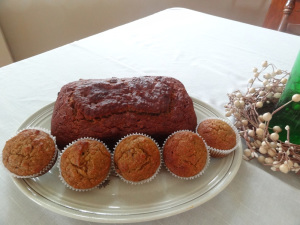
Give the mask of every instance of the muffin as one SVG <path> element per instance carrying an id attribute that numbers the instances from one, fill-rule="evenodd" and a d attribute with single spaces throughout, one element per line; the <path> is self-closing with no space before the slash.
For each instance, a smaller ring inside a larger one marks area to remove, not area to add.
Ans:
<path id="1" fill-rule="evenodd" d="M 235 148 L 237 145 L 239 136 L 237 134 L 235 127 L 234 127 L 224 120 L 217 118 L 209 118 L 204 120 L 199 123 L 196 129 L 196 131 L 206 142 L 210 149 L 211 156 L 215 158 L 221 158 L 226 156 L 232 152 Z"/>
<path id="2" fill-rule="evenodd" d="M 98 186 L 105 181 L 109 174 L 111 166 L 111 157 L 110 153 L 105 144 L 97 140 L 90 138 L 83 138 L 73 142 L 64 149 L 60 156 L 59 161 L 59 165 L 60 177 L 64 184 L 66 184 L 70 189 L 78 191 L 83 191 L 90 190 Z"/>
<path id="3" fill-rule="evenodd" d="M 197 134 L 191 131 L 178 131 L 169 136 L 165 142 L 163 148 L 163 158 L 165 165 L 170 172 L 177 177 L 185 179 L 192 179 L 197 177 L 203 174 L 209 163 L 209 152 L 203 139 Z"/>
<path id="4" fill-rule="evenodd" d="M 55 163 L 57 156 L 57 152 L 58 150 L 55 143 L 55 138 L 49 134 L 49 131 L 41 128 L 28 128 L 21 131 L 16 135 L 7 141 L 2 152 L 2 160 L 3 164 L 8 171 L 15 177 L 20 178 L 28 178 L 40 176 L 44 174 L 50 170 Z"/>
<path id="5" fill-rule="evenodd" d="M 148 182 L 154 178 L 160 169 L 161 161 L 160 151 L 158 146 L 154 140 L 147 136 L 142 134 L 134 134 L 126 137 L 120 140 L 116 146 L 114 152 L 113 158 L 115 171 L 120 178 L 128 183 L 135 184 L 139 184 L 143 183 Z"/>

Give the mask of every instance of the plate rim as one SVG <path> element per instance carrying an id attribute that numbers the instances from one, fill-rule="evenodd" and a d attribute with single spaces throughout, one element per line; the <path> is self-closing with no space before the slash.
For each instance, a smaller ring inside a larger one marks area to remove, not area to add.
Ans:
<path id="1" fill-rule="evenodd" d="M 26 184 L 26 179 L 16 178 L 12 177 L 13 182 L 24 195 L 34 202 L 43 207 L 47 209 L 60 215 L 66 216 L 71 218 L 76 219 L 92 222 L 105 223 L 114 223 L 143 222 L 156 220 L 176 215 L 190 210 L 197 207 L 210 200 L 216 196 L 221 192 L 229 185 L 236 175 L 240 167 L 242 160 L 242 152 L 240 151 L 241 147 L 241 140 L 238 147 L 234 152 L 234 156 L 229 169 L 226 174 L 213 188 L 214 191 L 209 195 L 204 198 L 202 196 L 203 194 L 189 201 L 184 203 L 165 210 L 160 210 L 159 214 L 153 215 L 155 212 L 144 213 L 140 214 L 131 214 L 127 217 L 123 215 L 117 216 L 114 218 L 97 214 L 93 217 L 89 214 L 85 215 L 79 214 L 66 207 L 58 205 L 31 189 L 31 187 Z M 221 118 L 226 119 L 222 113 L 208 104 L 194 97 L 191 97 L 192 101 L 204 107 L 214 114 Z M 18 130 L 22 129 L 27 123 L 38 115 L 42 117 L 43 114 L 39 113 L 50 107 L 54 107 L 55 101 L 41 108 L 30 116 L 19 126 Z M 207 192 L 211 192 L 211 189 L 204 193 L 204 196 Z"/>

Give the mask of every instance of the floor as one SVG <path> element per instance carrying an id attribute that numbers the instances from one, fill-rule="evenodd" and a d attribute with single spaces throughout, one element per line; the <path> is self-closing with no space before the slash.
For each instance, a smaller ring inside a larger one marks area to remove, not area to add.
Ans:
<path id="1" fill-rule="evenodd" d="M 18 61 L 52 49 L 63 45 L 135 20 L 172 7 L 181 7 L 190 9 L 213 15 L 238 21 L 258 26 L 262 26 L 271 2 L 271 0 L 162 0 L 128 0 L 124 1 L 118 0 L 103 0 L 99 1 L 91 0 L 73 0 L 71 5 L 70 0 L 56 0 L 22 1 L 0 0 L 0 25 L 13 61 Z"/>

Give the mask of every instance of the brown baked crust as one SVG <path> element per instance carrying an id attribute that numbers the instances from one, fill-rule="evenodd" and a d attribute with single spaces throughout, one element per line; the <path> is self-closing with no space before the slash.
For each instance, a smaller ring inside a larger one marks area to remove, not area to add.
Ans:
<path id="1" fill-rule="evenodd" d="M 160 153 L 158 148 L 154 141 L 150 138 L 142 135 L 133 135 L 123 139 L 116 147 L 114 153 L 114 164 L 116 172 L 120 174 L 124 179 L 128 181 L 137 182 L 151 178 L 156 172 L 160 165 Z"/>
<path id="2" fill-rule="evenodd" d="M 109 152 L 105 146 L 100 142 L 95 140 L 87 139 L 77 141 L 69 147 L 64 151 L 61 157 L 60 164 L 60 168 L 61 174 L 64 180 L 72 187 L 76 189 L 87 189 L 95 187 L 105 180 L 109 173 L 111 165 L 111 157 Z"/>
<path id="3" fill-rule="evenodd" d="M 200 173 L 204 168 L 206 164 L 208 151 L 204 142 L 196 133 L 189 131 L 179 131 L 168 138 L 164 146 L 163 151 L 163 156 L 164 162 L 166 166 L 171 172 L 180 177 L 192 177 Z"/>
<path id="4" fill-rule="evenodd" d="M 19 133 L 14 137 L 7 141 L 4 147 L 2 154 L 2 160 L 5 167 L 12 173 L 18 176 L 23 176 L 42 175 L 41 172 L 46 173 L 46 168 L 50 169 L 51 168 L 50 164 L 53 165 L 55 161 L 53 159 L 56 155 L 56 149 L 54 140 L 50 136 L 50 135 L 43 131 L 35 129 L 26 129 Z M 49 168 L 47 167 L 49 164 Z M 53 162 L 50 161 L 53 160 Z"/>
<path id="5" fill-rule="evenodd" d="M 199 124 L 199 125 L 197 129 L 198 134 L 206 141 L 207 145 L 213 148 L 220 150 L 229 150 L 236 146 L 236 134 L 229 124 L 219 119 L 208 119 L 203 121 Z M 211 157 L 214 157 L 213 153 L 212 153 Z"/>
<path id="6" fill-rule="evenodd" d="M 145 76 L 143 77 L 125 78 L 121 79 L 117 78 L 107 79 L 81 80 L 70 83 L 62 87 L 55 104 L 51 124 L 51 132 L 57 139 L 57 143 L 59 147 L 63 147 L 76 139 L 83 137 L 92 137 L 97 138 L 107 143 L 116 141 L 128 134 L 137 132 L 147 134 L 155 138 L 161 137 L 163 139 L 175 131 L 181 129 L 186 129 L 195 130 L 197 121 L 192 101 L 181 82 L 171 77 L 165 77 Z"/>

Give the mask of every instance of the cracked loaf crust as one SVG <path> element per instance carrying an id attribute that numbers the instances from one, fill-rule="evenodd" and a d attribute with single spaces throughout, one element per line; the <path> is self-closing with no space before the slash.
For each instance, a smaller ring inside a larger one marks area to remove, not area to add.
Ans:
<path id="1" fill-rule="evenodd" d="M 124 180 L 135 182 L 146 180 L 153 177 L 157 171 L 160 165 L 160 152 L 157 146 L 154 141 L 150 138 L 143 135 L 133 135 L 122 139 L 115 149 L 113 159 L 114 157 L 114 167 L 116 172 L 122 176 Z"/>
<path id="2" fill-rule="evenodd" d="M 199 174 L 205 167 L 207 163 L 208 153 L 206 146 L 204 142 L 200 136 L 193 132 L 189 131 L 179 131 L 170 136 L 166 141 L 163 148 L 163 156 L 164 162 L 167 168 L 174 174 L 180 177 L 193 177 Z"/>
<path id="3" fill-rule="evenodd" d="M 61 156 L 60 163 L 60 171 L 61 175 L 65 182 L 73 188 L 82 190 L 86 189 L 90 189 L 95 187 L 102 183 L 107 177 L 109 173 L 111 164 L 111 156 L 109 152 L 104 144 L 96 140 L 88 139 L 83 139 L 77 141 L 70 146 L 65 149 Z"/>
<path id="4" fill-rule="evenodd" d="M 192 101 L 181 82 L 171 77 L 153 76 L 143 76 L 145 77 L 101 79 L 80 80 L 70 83 L 62 87 L 58 95 L 54 108 L 51 124 L 51 131 L 52 135 L 56 136 L 58 146 L 62 147 L 75 140 L 82 137 L 93 137 L 101 140 L 108 144 L 113 143 L 128 134 L 136 132 L 150 135 L 158 141 L 162 140 L 175 131 L 183 129 L 195 130 L 197 121 Z"/>

